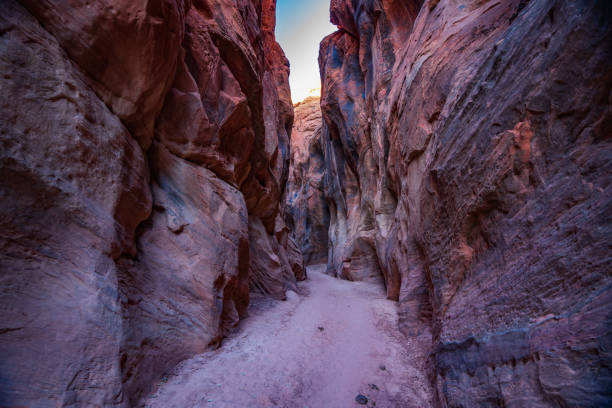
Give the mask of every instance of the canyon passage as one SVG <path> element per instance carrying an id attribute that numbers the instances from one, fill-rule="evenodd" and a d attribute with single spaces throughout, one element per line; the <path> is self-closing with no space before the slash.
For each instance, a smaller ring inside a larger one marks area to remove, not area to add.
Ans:
<path id="1" fill-rule="evenodd" d="M 187 406 L 250 407 L 337 407 L 358 406 L 355 397 L 360 394 L 368 399 L 367 406 L 408 407 L 431 406 L 431 387 L 425 375 L 427 337 L 406 342 L 397 331 L 397 309 L 395 303 L 386 299 L 383 287 L 364 282 L 351 282 L 335 279 L 323 273 L 326 265 L 309 267 L 308 273 L 309 279 L 301 285 L 300 295 L 290 291 L 286 302 L 257 306 L 237 334 L 225 341 L 221 349 L 183 362 L 171 376 L 147 399 L 145 406 L 156 407 Z"/>
<path id="2" fill-rule="evenodd" d="M 290 85 L 291 66 L 276 38 L 277 0 L 0 0 L 0 407 L 454 407 L 610 407 L 612 400 L 612 2 L 598 0 L 331 0 L 323 5 L 334 30 L 317 45 L 321 95 L 293 101 Z M 291 3 L 297 15 L 306 19 L 313 4 Z"/>

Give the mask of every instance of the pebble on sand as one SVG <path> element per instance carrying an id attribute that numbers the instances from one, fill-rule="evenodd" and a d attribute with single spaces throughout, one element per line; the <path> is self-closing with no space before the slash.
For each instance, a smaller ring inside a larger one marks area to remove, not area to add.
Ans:
<path id="1" fill-rule="evenodd" d="M 368 401 L 367 397 L 361 394 L 358 394 L 355 399 L 358 403 L 362 405 L 366 405 Z"/>

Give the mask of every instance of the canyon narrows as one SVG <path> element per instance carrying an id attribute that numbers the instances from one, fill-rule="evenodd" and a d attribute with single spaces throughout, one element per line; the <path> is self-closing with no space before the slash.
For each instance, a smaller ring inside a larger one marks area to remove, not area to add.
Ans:
<path id="1" fill-rule="evenodd" d="M 612 2 L 600 0 L 330 0 L 330 20 L 339 29 L 320 42 L 321 97 L 291 104 L 288 62 L 275 38 L 276 0 L 0 0 L 0 407 L 274 407 L 312 406 L 341 407 L 612 407 Z"/>

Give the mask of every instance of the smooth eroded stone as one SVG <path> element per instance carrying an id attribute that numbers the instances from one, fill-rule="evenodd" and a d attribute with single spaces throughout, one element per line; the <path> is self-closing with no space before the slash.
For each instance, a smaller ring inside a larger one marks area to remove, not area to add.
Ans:
<path id="1" fill-rule="evenodd" d="M 117 116 L 124 122 L 132 134 L 145 149 L 151 144 L 156 117 L 164 101 L 164 97 L 172 82 L 183 35 L 187 2 L 182 0 L 100 0 L 93 2 L 85 0 L 74 0 L 67 2 L 52 0 L 22 0 L 21 2 L 56 40 L 68 55 L 87 75 L 88 83 Z"/>
<path id="2" fill-rule="evenodd" d="M 121 122 L 88 86 L 85 75 L 67 59 L 60 45 L 22 6 L 11 0 L 5 0 L 0 6 L 0 152 L 0 373 L 0 406 L 115 406 L 121 404 L 122 387 L 119 354 L 123 325 L 117 283 L 117 270 L 114 261 L 121 253 L 134 254 L 134 231 L 139 223 L 149 216 L 151 202 L 145 158 L 138 144 Z"/>
<path id="3" fill-rule="evenodd" d="M 329 210 L 324 193 L 324 157 L 320 142 L 322 121 L 319 98 L 311 97 L 295 105 L 295 116 L 291 138 L 291 160 L 290 171 L 285 194 L 285 208 L 296 242 L 300 247 L 304 257 L 304 262 L 308 265 L 327 263 L 328 250 Z"/>
<path id="4" fill-rule="evenodd" d="M 390 298 L 399 300 L 401 331 L 415 337 L 431 331 L 434 344 L 432 374 L 442 406 L 550 406 L 550 400 L 562 405 L 587 407 L 607 405 L 612 398 L 609 367 L 611 363 L 609 321 L 611 273 L 608 260 L 612 240 L 610 174 L 612 169 L 611 114 L 612 10 L 608 3 L 593 0 L 489 1 L 378 1 L 331 1 L 331 20 L 340 30 L 322 40 L 319 59 L 322 81 L 321 107 L 323 120 L 320 141 L 324 156 L 324 189 L 330 212 L 330 271 L 347 279 L 365 279 L 361 271 L 379 268 Z"/>
<path id="5" fill-rule="evenodd" d="M 280 266 L 259 281 L 279 298 L 305 276 L 301 253 L 283 222 L 282 195 L 289 168 L 289 138 L 293 116 L 288 83 L 288 63 L 274 37 L 275 2 L 203 0 L 101 1 L 0 1 L 0 230 L 0 406 L 136 406 L 181 361 L 218 345 L 246 314 L 249 300 L 249 268 L 276 258 Z M 263 249 L 252 257 L 248 230 L 256 230 Z"/>
<path id="6" fill-rule="evenodd" d="M 179 362 L 193 355 L 206 351 L 208 346 L 219 343 L 223 335 L 244 317 L 249 300 L 248 281 L 249 252 L 248 247 L 248 215 L 242 194 L 208 170 L 176 157 L 160 144 L 154 143 L 149 156 L 151 165 L 154 169 L 152 182 L 153 202 L 152 216 L 139 227 L 138 259 L 122 258 L 119 262 L 119 285 L 122 296 L 124 324 L 121 358 L 125 393 L 134 404 L 150 390 L 152 382 Z"/>

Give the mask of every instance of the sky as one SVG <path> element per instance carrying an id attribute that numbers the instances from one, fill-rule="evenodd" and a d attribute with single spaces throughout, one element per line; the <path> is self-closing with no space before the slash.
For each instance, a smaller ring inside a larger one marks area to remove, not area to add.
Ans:
<path id="1" fill-rule="evenodd" d="M 277 0 L 276 37 L 290 62 L 291 70 L 289 79 L 293 103 L 299 102 L 311 94 L 318 95 L 316 91 L 310 92 L 314 89 L 320 89 L 320 79 L 318 61 L 319 44 L 323 37 L 336 31 L 336 27 L 329 22 L 329 8 L 330 0 Z"/>

